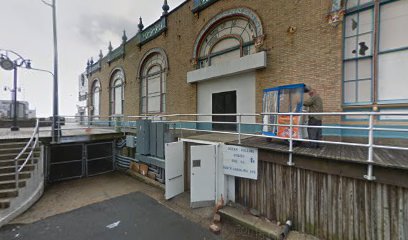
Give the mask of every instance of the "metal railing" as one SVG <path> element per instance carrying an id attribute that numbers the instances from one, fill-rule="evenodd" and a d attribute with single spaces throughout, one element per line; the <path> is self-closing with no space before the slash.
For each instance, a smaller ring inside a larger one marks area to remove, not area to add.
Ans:
<path id="1" fill-rule="evenodd" d="M 164 115 L 142 116 L 129 116 L 126 118 L 141 119 L 151 118 L 153 122 L 162 122 L 172 124 L 174 129 L 189 131 L 203 132 L 236 135 L 238 144 L 241 144 L 243 136 L 285 140 L 289 142 L 289 158 L 287 163 L 290 167 L 294 165 L 293 158 L 294 146 L 294 142 L 301 142 L 359 147 L 363 147 L 367 149 L 368 156 L 367 159 L 367 174 L 363 177 L 368 180 L 375 180 L 373 173 L 374 157 L 374 149 L 383 149 L 408 151 L 408 147 L 396 146 L 390 146 L 375 144 L 375 132 L 380 132 L 382 131 L 408 133 L 408 128 L 387 128 L 375 126 L 375 117 L 388 116 L 408 116 L 408 112 L 331 112 L 329 113 L 271 113 L 249 114 L 174 114 Z M 293 135 L 294 128 L 300 128 L 309 129 L 313 128 L 342 130 L 363 131 L 367 131 L 367 143 L 358 143 L 339 141 L 304 139 L 306 138 L 295 138 Z M 326 125 L 318 126 L 311 126 L 303 124 L 294 124 L 294 117 L 299 116 L 307 117 L 314 116 L 329 116 L 333 117 L 360 116 L 364 117 L 362 122 L 367 122 L 368 126 L 330 126 Z M 264 126 L 285 127 L 289 128 L 290 133 L 288 137 L 273 135 L 266 135 L 262 133 L 246 133 L 242 131 L 242 125 L 252 125 L 264 127 Z M 212 124 L 229 124 L 236 125 L 236 131 L 225 131 L 213 130 L 184 127 L 179 123 Z M 260 117 L 262 120 L 264 116 L 289 116 L 289 124 L 244 122 L 242 120 L 243 117 Z M 174 118 L 192 117 L 196 119 L 202 117 L 215 117 L 213 116 L 236 117 L 236 122 L 207 121 L 193 120 L 168 120 Z"/>
<path id="2" fill-rule="evenodd" d="M 24 168 L 30 160 L 32 165 L 34 163 L 33 162 L 35 151 L 38 146 L 39 142 L 39 124 L 40 122 L 38 118 L 32 135 L 30 139 L 25 146 L 21 151 L 15 158 L 14 160 L 15 170 L 15 184 L 17 192 L 19 189 L 19 177 Z M 19 163 L 20 158 L 29 150 L 29 152 L 24 160 L 24 161 L 20 166 Z"/>
<path id="3" fill-rule="evenodd" d="M 332 145 L 362 147 L 367 150 L 367 173 L 364 177 L 369 180 L 376 180 L 373 174 L 374 156 L 374 149 L 381 149 L 408 151 L 408 146 L 389 146 L 375 143 L 376 132 L 389 132 L 408 133 L 408 123 L 407 128 L 393 127 L 385 127 L 380 123 L 375 123 L 375 118 L 387 116 L 408 117 L 408 112 L 331 112 L 327 113 L 268 113 L 236 114 L 178 114 L 156 115 L 125 116 L 121 115 L 107 116 L 85 116 L 81 117 L 75 116 L 64 116 L 64 120 L 65 126 L 58 125 L 58 129 L 62 129 L 65 132 L 72 130 L 85 130 L 90 128 L 109 129 L 116 132 L 122 130 L 137 129 L 137 121 L 145 119 L 149 119 L 155 122 L 161 122 L 169 124 L 173 130 L 187 131 L 226 134 L 236 136 L 238 144 L 242 144 L 242 137 L 257 137 L 284 140 L 288 142 L 288 148 L 289 158 L 287 164 L 293 166 L 294 164 L 293 157 L 295 142 L 301 142 Z M 316 128 L 324 130 L 349 131 L 360 131 L 364 132 L 364 143 L 343 141 L 343 139 L 335 140 L 322 139 L 318 140 L 294 137 L 293 133 L 294 128 L 303 129 L 311 129 Z M 347 117 L 354 117 L 359 116 L 360 122 L 366 123 L 361 126 L 354 126 L 338 124 L 315 126 L 309 126 L 293 119 L 300 116 L 306 118 L 313 116 L 323 116 L 326 123 L 326 118 L 343 118 L 331 122 L 340 123 Z M 266 127 L 286 127 L 291 134 L 287 136 L 271 135 L 265 135 L 260 129 Z M 211 127 L 208 129 L 199 128 L 200 124 L 213 126 L 217 124 L 235 125 L 236 127 L 234 131 L 215 130 Z M 267 123 L 262 122 L 265 117 L 273 117 L 277 120 L 279 116 L 285 116 L 290 119 L 285 125 L 277 122 Z M 212 117 L 235 117 L 235 121 L 213 121 Z M 252 126 L 260 131 L 244 131 L 243 126 Z M 75 124 L 69 125 L 70 122 L 79 124 Z"/>

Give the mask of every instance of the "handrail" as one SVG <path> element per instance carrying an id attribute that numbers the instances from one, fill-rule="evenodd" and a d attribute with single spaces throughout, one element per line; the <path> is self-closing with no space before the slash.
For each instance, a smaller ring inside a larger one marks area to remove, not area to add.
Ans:
<path id="1" fill-rule="evenodd" d="M 33 133 L 29 141 L 21 151 L 15 159 L 16 160 L 20 158 L 23 153 L 24 155 L 24 153 L 32 142 L 36 134 L 39 127 L 39 119 L 37 119 L 35 128 Z"/>
<path id="2" fill-rule="evenodd" d="M 15 186 L 18 191 L 19 187 L 19 176 L 21 172 L 28 162 L 30 158 L 31 159 L 32 159 L 34 152 L 39 142 L 39 128 L 40 124 L 39 123 L 39 119 L 37 119 L 35 128 L 32 135 L 30 139 L 25 146 L 17 156 L 14 160 L 15 166 Z M 22 155 L 26 152 L 30 145 L 31 145 L 31 149 L 28 155 L 21 166 L 19 166 L 18 162 Z M 33 142 L 34 140 L 34 144 L 32 144 Z"/>
<path id="3" fill-rule="evenodd" d="M 36 138 L 34 145 L 32 149 L 22 165 L 19 167 L 18 172 L 20 173 L 22 170 L 26 165 L 28 161 L 32 156 L 36 146 L 37 146 L 39 139 L 40 138 Z"/>

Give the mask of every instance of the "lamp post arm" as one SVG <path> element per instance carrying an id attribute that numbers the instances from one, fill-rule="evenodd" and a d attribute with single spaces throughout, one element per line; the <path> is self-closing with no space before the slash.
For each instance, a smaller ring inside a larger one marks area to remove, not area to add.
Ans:
<path id="1" fill-rule="evenodd" d="M 55 74 L 50 71 L 42 69 L 34 68 L 26 68 L 29 70 L 38 71 L 48 73 L 52 75 L 53 77 L 54 75 Z"/>
<path id="2" fill-rule="evenodd" d="M 54 7 L 53 4 L 51 4 L 45 1 L 46 0 L 41 0 L 44 4 L 50 7 Z"/>

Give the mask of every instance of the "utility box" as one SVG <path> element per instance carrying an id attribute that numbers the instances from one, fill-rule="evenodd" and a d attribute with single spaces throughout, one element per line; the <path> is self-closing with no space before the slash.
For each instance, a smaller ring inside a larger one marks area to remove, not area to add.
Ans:
<path id="1" fill-rule="evenodd" d="M 136 144 L 137 153 L 143 155 L 150 155 L 150 128 L 151 120 L 140 120 L 139 123 L 137 136 L 138 140 Z"/>
<path id="2" fill-rule="evenodd" d="M 132 135 L 127 135 L 126 138 L 126 147 L 131 148 L 135 148 L 136 146 L 136 137 Z"/>
<path id="3" fill-rule="evenodd" d="M 157 123 L 153 122 L 151 122 L 150 125 L 150 136 L 149 140 L 150 150 L 150 155 L 155 156 L 156 156 L 157 146 Z"/>

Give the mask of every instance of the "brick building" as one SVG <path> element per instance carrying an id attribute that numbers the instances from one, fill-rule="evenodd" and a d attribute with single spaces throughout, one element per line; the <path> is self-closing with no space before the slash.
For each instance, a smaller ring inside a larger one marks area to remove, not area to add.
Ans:
<path id="1" fill-rule="evenodd" d="M 407 111 L 408 97 L 408 82 L 406 70 L 408 66 L 408 36 L 404 29 L 408 22 L 408 0 L 315 0 L 309 1 L 289 0 L 188 0 L 170 12 L 166 0 L 163 6 L 163 15 L 154 23 L 145 28 L 140 18 L 138 35 L 128 39 L 124 31 L 122 44 L 114 50 L 110 44 L 107 56 L 100 55 L 98 61 L 89 61 L 86 71 L 89 81 L 88 115 L 103 118 L 114 115 L 127 115 L 189 113 L 220 113 L 224 112 L 253 113 L 262 112 L 263 89 L 285 85 L 303 83 L 317 89 L 324 100 L 324 112 L 353 111 Z M 366 124 L 367 117 L 354 116 L 347 118 L 326 118 L 324 122 L 328 124 Z M 389 116 L 383 119 L 379 118 L 375 122 L 387 125 L 406 125 L 404 118 Z M 254 122 L 255 118 L 248 117 L 243 121 Z"/>

